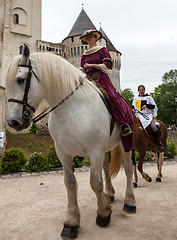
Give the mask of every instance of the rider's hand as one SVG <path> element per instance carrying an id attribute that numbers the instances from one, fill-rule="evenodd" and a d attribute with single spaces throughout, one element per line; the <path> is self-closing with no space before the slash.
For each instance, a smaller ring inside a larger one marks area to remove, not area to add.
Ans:
<path id="1" fill-rule="evenodd" d="M 86 63 L 84 64 L 84 68 L 92 67 L 92 64 Z"/>
<path id="2" fill-rule="evenodd" d="M 146 105 L 143 105 L 141 110 L 144 110 L 148 107 Z"/>

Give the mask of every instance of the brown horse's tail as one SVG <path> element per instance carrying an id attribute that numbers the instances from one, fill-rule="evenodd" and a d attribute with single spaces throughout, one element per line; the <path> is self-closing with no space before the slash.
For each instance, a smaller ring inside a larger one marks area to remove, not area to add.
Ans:
<path id="1" fill-rule="evenodd" d="M 117 175 L 120 169 L 122 162 L 122 155 L 121 150 L 119 146 L 119 145 L 117 146 L 113 149 L 111 151 L 111 158 L 109 168 L 110 177 L 113 178 L 115 178 Z"/>

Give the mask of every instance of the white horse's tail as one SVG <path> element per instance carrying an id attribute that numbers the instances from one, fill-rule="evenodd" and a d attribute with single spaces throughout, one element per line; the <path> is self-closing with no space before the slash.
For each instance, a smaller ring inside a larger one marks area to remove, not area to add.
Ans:
<path id="1" fill-rule="evenodd" d="M 122 162 L 122 155 L 121 150 L 119 146 L 119 145 L 117 146 L 113 149 L 111 151 L 111 159 L 109 167 L 109 171 L 110 175 L 111 178 L 115 178 L 117 175 L 120 169 Z"/>

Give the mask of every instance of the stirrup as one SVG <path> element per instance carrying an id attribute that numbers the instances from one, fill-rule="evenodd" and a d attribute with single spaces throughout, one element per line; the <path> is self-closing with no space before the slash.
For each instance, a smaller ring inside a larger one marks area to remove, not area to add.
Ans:
<path id="1" fill-rule="evenodd" d="M 132 131 L 129 125 L 125 124 L 121 124 L 123 125 L 120 125 L 120 131 L 122 136 L 124 137 L 129 135 L 132 134 Z"/>

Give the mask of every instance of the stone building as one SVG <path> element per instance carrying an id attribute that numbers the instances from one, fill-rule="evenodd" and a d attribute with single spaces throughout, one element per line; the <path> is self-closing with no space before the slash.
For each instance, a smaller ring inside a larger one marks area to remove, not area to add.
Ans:
<path id="1" fill-rule="evenodd" d="M 0 64 L 0 133 L 4 133 L 5 136 L 6 122 L 6 111 L 5 88 L 5 78 L 7 70 L 8 65 L 12 58 L 19 54 L 21 54 L 22 50 L 22 46 L 25 42 L 29 46 L 32 52 L 36 50 L 36 41 L 41 38 L 41 0 L 30 0 L 26 1 L 22 0 L 1 0 L 0 3 Z M 4 141 L 5 141 L 5 137 L 4 137 Z"/>
<path id="2" fill-rule="evenodd" d="M 80 37 L 85 30 L 92 29 L 96 29 L 96 28 L 86 13 L 83 8 L 80 13 L 67 37 L 60 43 L 55 43 L 43 41 L 41 39 L 41 25 L 42 19 L 41 15 L 42 7 L 42 0 L 30 0 L 26 1 L 22 0 L 2 0 L 0 3 L 0 74 L 0 132 L 5 132 L 5 129 L 9 127 L 5 125 L 6 119 L 5 83 L 5 78 L 8 65 L 12 58 L 22 53 L 23 45 L 24 43 L 28 45 L 31 53 L 36 51 L 43 52 L 49 51 L 61 56 L 66 59 L 75 66 L 79 67 L 82 54 L 88 47 L 88 45 L 81 42 Z M 113 61 L 113 73 L 112 80 L 117 89 L 120 90 L 120 82 L 119 73 L 121 65 L 121 54 L 113 45 L 100 26 L 99 32 L 101 30 L 103 37 L 97 44 L 107 47 L 108 51 L 109 51 Z M 37 113 L 44 109 L 47 103 L 43 102 L 38 109 Z"/>

